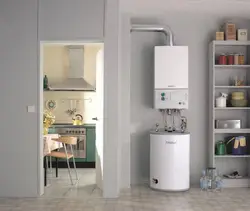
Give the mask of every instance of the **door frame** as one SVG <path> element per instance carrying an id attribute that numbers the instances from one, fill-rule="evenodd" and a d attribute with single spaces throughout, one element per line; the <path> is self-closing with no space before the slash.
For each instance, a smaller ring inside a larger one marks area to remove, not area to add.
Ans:
<path id="1" fill-rule="evenodd" d="M 43 159 L 43 123 L 42 125 L 43 117 L 43 107 L 44 109 L 43 102 L 44 102 L 43 97 L 43 74 L 44 76 L 43 68 L 43 64 L 44 60 L 43 55 L 43 46 L 47 44 L 60 45 L 81 45 L 93 43 L 94 44 L 102 44 L 105 50 L 104 41 L 100 40 L 80 40 L 82 41 L 76 40 L 69 40 L 65 41 L 51 40 L 47 41 L 43 40 L 45 41 L 40 41 L 38 47 L 38 67 L 39 71 L 38 84 L 38 107 L 37 105 L 38 113 L 37 111 L 38 119 L 38 138 L 37 136 L 38 144 L 38 150 L 37 148 L 38 154 L 37 160 L 38 168 L 38 176 L 37 180 L 38 190 L 38 195 L 41 195 L 40 196 L 44 194 L 44 180 Z M 104 141 L 103 146 L 103 156 L 108 156 L 104 154 L 104 146 L 106 142 L 107 132 L 108 125 L 109 121 L 104 121 L 103 140 Z M 104 99 L 104 105 L 107 100 L 107 97 L 108 93 L 104 92 L 103 101 Z M 104 85 L 108 83 L 107 78 L 104 77 L 103 81 Z M 107 107 L 105 105 L 104 107 L 104 114 Z M 105 178 L 107 178 L 108 177 L 103 177 L 103 183 Z M 103 192 L 105 192 L 105 189 L 104 191 L 105 185 L 103 188 Z M 105 69 L 104 67 L 104 71 L 105 73 Z M 103 162 L 105 162 L 105 158 L 104 160 Z M 104 163 L 102 164 L 105 165 Z M 103 174 L 104 176 L 104 171 Z"/>

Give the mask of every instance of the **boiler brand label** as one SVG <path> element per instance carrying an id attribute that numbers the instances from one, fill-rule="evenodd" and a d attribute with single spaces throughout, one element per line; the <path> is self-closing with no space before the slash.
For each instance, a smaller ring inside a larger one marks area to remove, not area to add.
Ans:
<path id="1" fill-rule="evenodd" d="M 168 144 L 176 144 L 176 140 L 166 140 L 165 143 Z"/>

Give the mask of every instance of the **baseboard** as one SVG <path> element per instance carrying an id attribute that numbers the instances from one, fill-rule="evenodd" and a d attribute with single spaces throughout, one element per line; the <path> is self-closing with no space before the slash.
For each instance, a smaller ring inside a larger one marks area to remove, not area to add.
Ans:
<path id="1" fill-rule="evenodd" d="M 95 168 L 95 162 L 76 162 L 76 168 Z M 67 168 L 67 162 L 65 161 L 66 162 L 59 161 L 58 164 L 58 168 Z M 52 161 L 52 167 L 55 168 L 56 166 L 56 162 L 54 161 Z M 70 167 L 73 168 L 74 166 L 73 167 L 73 162 L 68 162 L 70 163 Z"/>

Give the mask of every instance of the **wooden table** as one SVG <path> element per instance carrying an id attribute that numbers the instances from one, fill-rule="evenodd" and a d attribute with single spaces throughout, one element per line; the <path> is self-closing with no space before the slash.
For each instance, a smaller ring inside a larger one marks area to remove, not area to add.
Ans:
<path id="1" fill-rule="evenodd" d="M 51 151 L 58 149 L 62 147 L 62 143 L 57 142 L 51 139 L 54 139 L 59 138 L 59 134 L 48 134 L 43 136 L 44 146 L 43 150 L 44 160 L 44 186 L 47 186 L 47 167 L 48 169 L 46 158 L 47 160 L 46 155 L 47 155 L 51 153 Z M 58 176 L 58 166 L 56 166 L 56 176 Z M 56 165 L 58 165 L 57 160 L 56 158 Z"/>

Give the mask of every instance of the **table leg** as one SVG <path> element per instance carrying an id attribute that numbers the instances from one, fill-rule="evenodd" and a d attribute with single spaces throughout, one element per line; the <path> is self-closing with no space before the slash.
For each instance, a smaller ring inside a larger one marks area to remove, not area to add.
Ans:
<path id="1" fill-rule="evenodd" d="M 47 158 L 45 155 L 44 160 L 44 186 L 47 186 L 47 161 L 46 163 Z"/>
<path id="2" fill-rule="evenodd" d="M 58 158 L 55 158 L 56 162 L 56 177 L 58 177 Z"/>

